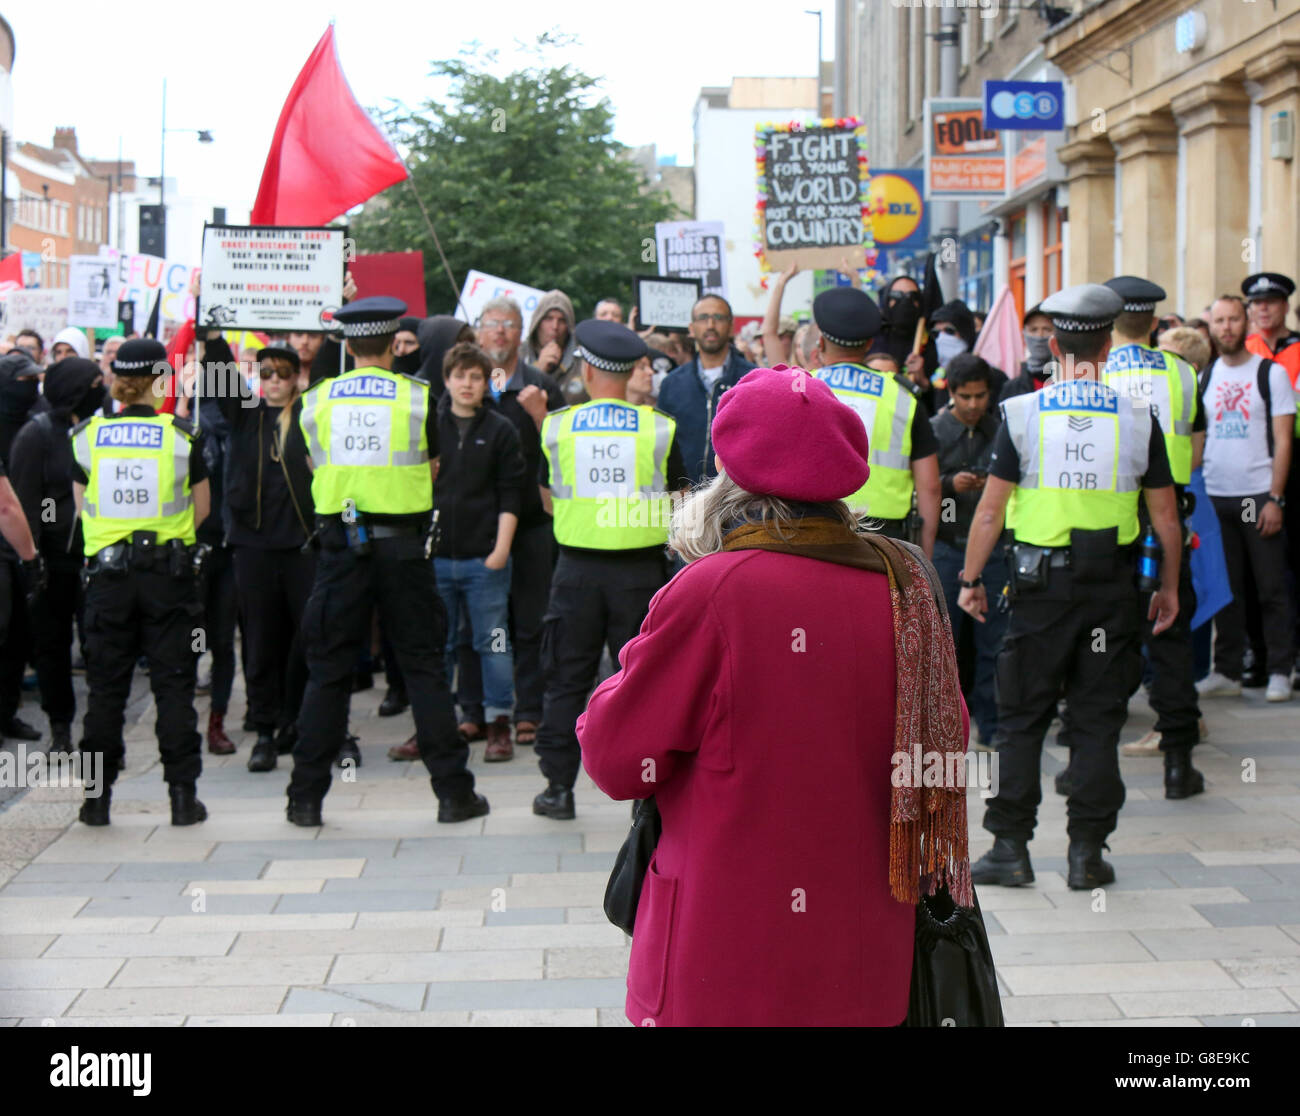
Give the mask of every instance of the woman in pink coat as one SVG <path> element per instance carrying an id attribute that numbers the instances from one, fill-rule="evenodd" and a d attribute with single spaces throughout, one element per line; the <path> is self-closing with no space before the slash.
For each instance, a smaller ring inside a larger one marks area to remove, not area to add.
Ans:
<path id="1" fill-rule="evenodd" d="M 782 367 L 752 371 L 722 398 L 712 430 L 720 475 L 688 499 L 674 517 L 670 544 L 690 562 L 654 599 L 640 632 L 620 653 L 621 671 L 597 688 L 578 726 L 585 767 L 595 782 L 616 800 L 655 796 L 664 829 L 640 895 L 628 974 L 627 1016 L 636 1025 L 897 1025 L 907 1010 L 918 886 L 944 879 L 960 902 L 970 903 L 964 794 L 912 788 L 913 758 L 899 736 L 960 756 L 968 731 L 951 648 L 918 552 L 858 531 L 842 498 L 860 489 L 868 474 L 866 433 L 859 417 L 810 374 Z"/>

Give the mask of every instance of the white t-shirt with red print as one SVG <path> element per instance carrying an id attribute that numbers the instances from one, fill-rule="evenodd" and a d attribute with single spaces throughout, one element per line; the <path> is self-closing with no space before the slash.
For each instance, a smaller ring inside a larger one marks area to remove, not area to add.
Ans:
<path id="1" fill-rule="evenodd" d="M 1212 496 L 1231 497 L 1258 495 L 1268 492 L 1272 483 L 1272 457 L 1269 452 L 1265 408 L 1257 386 L 1261 357 L 1252 354 L 1246 362 L 1232 367 L 1219 358 L 1212 366 L 1203 399 L 1207 425 L 1203 472 L 1207 493 Z M 1274 362 L 1269 370 L 1270 405 L 1273 416 L 1294 415 L 1296 411 L 1295 395 L 1283 365 Z"/>

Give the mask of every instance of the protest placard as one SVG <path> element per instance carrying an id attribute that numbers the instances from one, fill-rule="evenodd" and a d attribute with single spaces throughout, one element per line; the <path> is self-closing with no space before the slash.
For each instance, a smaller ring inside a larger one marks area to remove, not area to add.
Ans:
<path id="1" fill-rule="evenodd" d="M 74 255 L 69 258 L 69 287 L 68 324 L 84 328 L 111 329 L 118 323 L 118 300 L 110 260 L 102 256 Z"/>
<path id="2" fill-rule="evenodd" d="M 871 243 L 870 219 L 864 210 L 869 174 L 865 145 L 865 127 L 852 117 L 803 123 L 761 124 L 757 126 L 755 149 L 759 194 L 756 217 L 756 250 L 761 253 L 762 270 L 781 269 L 796 261 L 801 268 L 840 267 L 864 268 Z"/>
<path id="3" fill-rule="evenodd" d="M 329 329 L 333 314 L 343 303 L 345 227 L 216 226 L 204 225 L 199 311 L 203 324 L 210 327 L 238 328 L 279 332 Z"/>
<path id="4" fill-rule="evenodd" d="M 700 279 L 703 293 L 727 297 L 726 256 L 724 223 L 720 221 L 701 222 L 662 222 L 656 224 L 657 260 L 660 276 Z"/>
<path id="5" fill-rule="evenodd" d="M 100 246 L 99 256 L 109 258 L 113 270 L 118 302 L 131 302 L 133 321 L 141 326 L 147 321 L 156 303 L 160 302 L 161 320 L 179 323 L 190 320 L 195 315 L 195 299 L 190 289 L 197 267 L 189 263 L 141 253 L 122 253 L 109 246 Z"/>
<path id="6" fill-rule="evenodd" d="M 5 335 L 10 335 L 24 329 L 34 330 L 47 342 L 68 325 L 69 290 L 65 288 L 43 288 L 31 290 L 14 290 L 0 300 L 0 330 Z"/>
<path id="7" fill-rule="evenodd" d="M 640 276 L 634 278 L 634 290 L 638 324 L 643 328 L 656 328 L 686 331 L 690 325 L 692 309 L 701 296 L 701 282 L 697 279 Z"/>
<path id="8" fill-rule="evenodd" d="M 532 315 L 545 292 L 529 286 L 476 270 L 471 269 L 467 275 L 454 316 L 471 324 L 476 323 L 485 304 L 493 298 L 502 297 L 512 298 L 520 307 L 524 332 L 528 329 Z"/>

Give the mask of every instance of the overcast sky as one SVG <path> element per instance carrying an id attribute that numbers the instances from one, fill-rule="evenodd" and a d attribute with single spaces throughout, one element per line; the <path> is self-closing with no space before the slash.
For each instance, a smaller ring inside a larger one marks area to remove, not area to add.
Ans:
<path id="1" fill-rule="evenodd" d="M 679 0 L 633 5 L 606 0 L 434 4 L 397 0 L 314 6 L 270 0 L 115 4 L 82 0 L 1 4 L 17 41 L 13 75 L 15 139 L 49 145 L 55 126 L 76 125 L 81 153 L 94 158 L 116 158 L 119 143 L 142 175 L 158 174 L 162 81 L 167 78 L 167 127 L 213 130 L 216 143 L 201 146 L 194 135 L 169 134 L 166 151 L 168 177 L 178 177 L 180 190 L 226 202 L 236 211 L 251 206 L 278 115 L 290 85 L 332 17 L 341 61 L 357 100 L 371 109 L 394 99 L 412 106 L 446 91 L 428 76 L 430 60 L 453 56 L 471 40 L 501 49 L 500 72 L 528 62 L 513 45 L 552 28 L 576 33 L 581 42 L 561 56 L 597 77 L 616 109 L 616 139 L 631 145 L 653 142 L 683 165 L 692 163 L 692 109 L 701 85 L 726 85 L 734 75 L 812 75 L 816 48 L 816 0 L 751 0 L 738 7 Z M 833 50 L 833 3 L 822 0 L 826 56 Z"/>

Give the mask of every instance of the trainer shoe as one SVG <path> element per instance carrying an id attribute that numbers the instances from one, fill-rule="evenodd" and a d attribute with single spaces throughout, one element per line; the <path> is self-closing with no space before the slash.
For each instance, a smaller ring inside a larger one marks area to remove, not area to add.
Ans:
<path id="1" fill-rule="evenodd" d="M 1199 697 L 1224 697 L 1237 696 L 1241 694 L 1242 686 L 1240 680 L 1231 679 L 1214 670 L 1195 685 Z"/>
<path id="2" fill-rule="evenodd" d="M 1161 734 L 1153 729 L 1136 741 L 1124 744 L 1121 748 L 1121 754 L 1129 756 L 1152 756 L 1160 753 Z"/>
<path id="3" fill-rule="evenodd" d="M 1265 697 L 1268 702 L 1283 702 L 1291 700 L 1291 678 L 1285 674 L 1270 674 Z"/>

